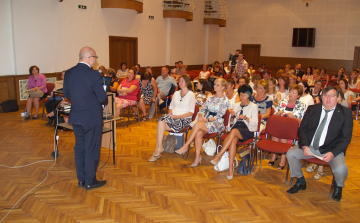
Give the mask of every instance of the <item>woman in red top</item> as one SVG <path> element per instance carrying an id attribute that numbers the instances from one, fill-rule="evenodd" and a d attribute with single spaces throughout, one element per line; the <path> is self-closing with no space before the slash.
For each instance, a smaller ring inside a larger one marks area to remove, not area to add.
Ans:
<path id="1" fill-rule="evenodd" d="M 118 95 L 118 96 L 115 101 L 116 103 L 116 115 L 119 116 L 120 114 L 120 109 L 128 107 L 134 105 L 137 103 L 137 96 L 139 89 L 139 84 L 137 80 L 135 78 L 135 69 L 131 68 L 133 69 L 129 69 L 128 73 L 128 77 L 122 81 L 117 89 Z"/>

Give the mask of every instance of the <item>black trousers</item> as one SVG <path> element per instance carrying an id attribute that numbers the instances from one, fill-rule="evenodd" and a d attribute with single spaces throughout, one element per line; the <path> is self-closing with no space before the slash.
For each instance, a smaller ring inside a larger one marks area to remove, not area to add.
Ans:
<path id="1" fill-rule="evenodd" d="M 96 176 L 96 172 L 98 167 L 100 154 L 102 133 L 102 126 L 90 126 L 72 125 L 74 131 L 76 143 L 74 148 L 75 152 L 75 163 L 76 167 L 77 177 L 79 181 L 85 181 L 85 185 L 89 185 L 93 184 L 97 182 Z"/>
<path id="2" fill-rule="evenodd" d="M 56 108 L 61 101 L 53 100 L 48 100 L 45 104 L 45 106 L 47 113 L 48 114 L 54 110 L 54 108 Z M 49 117 L 49 120 L 54 120 L 56 116 L 56 113 L 53 117 Z"/>

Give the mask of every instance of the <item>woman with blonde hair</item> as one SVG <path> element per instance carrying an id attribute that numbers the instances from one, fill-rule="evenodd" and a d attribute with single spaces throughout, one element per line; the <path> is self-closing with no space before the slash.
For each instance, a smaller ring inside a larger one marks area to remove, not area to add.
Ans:
<path id="1" fill-rule="evenodd" d="M 249 100 L 254 103 L 258 106 L 258 111 L 260 112 L 261 118 L 260 132 L 265 129 L 266 124 L 267 120 L 271 113 L 271 109 L 273 102 L 267 94 L 269 90 L 269 86 L 268 82 L 264 80 L 259 80 L 256 87 L 256 91 L 257 93 Z"/>
<path id="2" fill-rule="evenodd" d="M 200 154 L 202 146 L 203 138 L 204 134 L 221 133 L 224 129 L 224 116 L 228 108 L 228 100 L 224 93 L 224 92 L 227 87 L 227 81 L 222 78 L 218 78 L 215 82 L 214 88 L 215 94 L 210 96 L 205 103 L 198 113 L 197 117 L 197 121 L 192 129 L 187 141 L 179 150 L 174 151 L 180 155 L 184 154 L 188 149 L 191 142 L 195 139 L 195 143 L 196 157 L 194 162 L 190 167 L 196 167 L 201 162 L 202 158 Z"/>

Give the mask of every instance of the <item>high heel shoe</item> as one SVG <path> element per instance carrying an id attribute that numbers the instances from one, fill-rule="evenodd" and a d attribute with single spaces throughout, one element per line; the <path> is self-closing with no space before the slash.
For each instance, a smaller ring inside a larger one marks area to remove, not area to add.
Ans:
<path id="1" fill-rule="evenodd" d="M 234 179 L 233 178 L 233 173 L 231 176 L 227 175 L 227 179 L 230 180 Z"/>
<path id="2" fill-rule="evenodd" d="M 277 161 L 278 158 L 274 159 L 276 160 L 274 161 L 269 161 L 269 165 L 268 163 L 269 166 L 274 166 L 275 161 Z"/>
<path id="3" fill-rule="evenodd" d="M 187 151 L 180 153 L 182 152 L 178 152 L 178 150 L 174 152 L 179 155 L 183 155 L 189 150 L 185 150 Z"/>
<path id="4" fill-rule="evenodd" d="M 201 155 L 200 158 L 199 162 L 195 164 L 194 162 L 191 166 L 192 167 L 197 167 L 199 163 L 200 165 L 202 160 L 202 159 Z"/>
<path id="5" fill-rule="evenodd" d="M 216 162 L 212 160 L 209 162 L 214 165 L 217 165 L 220 161 L 220 160 Z"/>

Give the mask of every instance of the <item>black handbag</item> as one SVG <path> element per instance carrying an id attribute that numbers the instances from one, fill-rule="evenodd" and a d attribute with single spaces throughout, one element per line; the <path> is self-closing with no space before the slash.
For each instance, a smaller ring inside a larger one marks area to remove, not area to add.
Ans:
<path id="1" fill-rule="evenodd" d="M 1 105 L 3 109 L 4 112 L 6 113 L 16 111 L 20 110 L 19 109 L 18 105 L 16 100 L 8 100 L 3 102 L 2 101 Z"/>
<path id="2" fill-rule="evenodd" d="M 240 175 L 245 175 L 249 174 L 250 170 L 249 172 L 250 164 L 250 154 L 246 154 L 248 155 L 243 156 L 241 161 L 239 165 L 237 173 L 242 174 Z"/>

